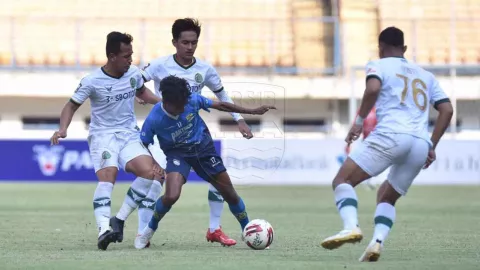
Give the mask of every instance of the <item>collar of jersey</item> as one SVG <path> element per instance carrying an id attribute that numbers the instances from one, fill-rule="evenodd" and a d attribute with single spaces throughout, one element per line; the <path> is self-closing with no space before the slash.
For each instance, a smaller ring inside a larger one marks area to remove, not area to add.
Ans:
<path id="1" fill-rule="evenodd" d="M 123 77 L 123 73 L 122 76 L 118 77 L 115 77 L 109 74 L 105 71 L 103 66 L 102 65 L 101 70 L 104 74 L 105 75 L 112 78 L 117 79 L 121 79 L 119 78 Z"/>
<path id="2" fill-rule="evenodd" d="M 176 54 L 173 54 L 173 58 L 175 63 L 184 69 L 188 69 L 193 66 L 196 62 L 196 58 L 194 57 L 193 56 L 193 60 L 191 64 L 187 66 L 184 66 L 178 62 L 176 58 Z"/>
<path id="3" fill-rule="evenodd" d="M 167 116 L 175 120 L 178 120 L 179 116 L 179 115 L 176 116 L 172 115 L 165 110 L 163 104 L 163 102 L 161 105 L 161 109 L 164 111 Z"/>

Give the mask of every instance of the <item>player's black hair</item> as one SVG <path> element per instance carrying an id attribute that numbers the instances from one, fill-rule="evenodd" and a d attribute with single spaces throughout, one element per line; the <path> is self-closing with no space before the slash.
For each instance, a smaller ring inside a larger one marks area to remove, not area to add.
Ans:
<path id="1" fill-rule="evenodd" d="M 197 34 L 197 38 L 201 37 L 200 36 L 201 30 L 201 26 L 198 20 L 196 19 L 189 18 L 186 18 L 182 19 L 178 19 L 173 23 L 172 28 L 172 35 L 174 40 L 178 40 L 180 37 L 182 32 L 187 31 L 193 31 Z"/>
<path id="2" fill-rule="evenodd" d="M 165 103 L 169 103 L 177 105 L 185 105 L 187 102 L 191 94 L 188 83 L 185 79 L 177 77 L 173 75 L 170 75 L 161 80 L 160 85 L 163 100 Z"/>
<path id="3" fill-rule="evenodd" d="M 130 34 L 113 31 L 114 32 L 110 32 L 107 36 L 106 48 L 106 52 L 107 58 L 111 52 L 116 55 L 116 54 L 120 53 L 121 42 L 128 45 L 132 43 L 133 39 L 133 38 Z"/>
<path id="4" fill-rule="evenodd" d="M 395 47 L 403 47 L 404 45 L 404 35 L 403 31 L 398 28 L 392 26 L 385 29 L 380 33 L 379 38 L 379 42 Z"/>

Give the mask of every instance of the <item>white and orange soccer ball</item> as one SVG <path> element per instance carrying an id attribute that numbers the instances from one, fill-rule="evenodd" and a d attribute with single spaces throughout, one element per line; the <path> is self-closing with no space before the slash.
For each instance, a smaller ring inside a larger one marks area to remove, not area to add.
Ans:
<path id="1" fill-rule="evenodd" d="M 251 248 L 257 250 L 262 250 L 270 247 L 273 241 L 274 237 L 274 230 L 270 223 L 265 220 L 261 219 L 254 219 L 249 222 L 245 227 L 243 231 L 243 239 L 246 244 Z"/>

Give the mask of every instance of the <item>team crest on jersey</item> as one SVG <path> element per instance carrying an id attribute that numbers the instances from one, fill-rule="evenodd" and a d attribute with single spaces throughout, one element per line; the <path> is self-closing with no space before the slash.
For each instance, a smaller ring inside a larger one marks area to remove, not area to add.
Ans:
<path id="1" fill-rule="evenodd" d="M 196 73 L 195 77 L 195 81 L 198 83 L 202 83 L 203 82 L 203 78 L 201 74 L 200 73 Z"/>
<path id="2" fill-rule="evenodd" d="M 195 114 L 191 113 L 187 115 L 186 118 L 187 121 L 191 121 L 194 117 L 194 115 Z"/>
<path id="3" fill-rule="evenodd" d="M 132 77 L 130 80 L 130 84 L 133 90 L 134 89 L 136 88 L 136 79 Z"/>
<path id="4" fill-rule="evenodd" d="M 102 159 L 106 160 L 107 159 L 111 158 L 111 154 L 107 151 L 104 151 L 102 154 Z"/>

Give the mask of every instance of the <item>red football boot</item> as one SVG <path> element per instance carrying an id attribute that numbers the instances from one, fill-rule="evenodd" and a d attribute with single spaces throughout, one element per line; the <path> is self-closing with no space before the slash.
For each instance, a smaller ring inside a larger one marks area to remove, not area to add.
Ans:
<path id="1" fill-rule="evenodd" d="M 211 233 L 209 229 L 207 231 L 206 238 L 208 242 L 217 242 L 221 244 L 223 246 L 232 246 L 236 244 L 236 240 L 230 238 L 222 231 L 221 227 L 212 233 Z"/>

